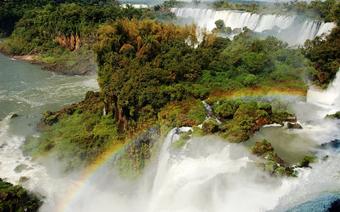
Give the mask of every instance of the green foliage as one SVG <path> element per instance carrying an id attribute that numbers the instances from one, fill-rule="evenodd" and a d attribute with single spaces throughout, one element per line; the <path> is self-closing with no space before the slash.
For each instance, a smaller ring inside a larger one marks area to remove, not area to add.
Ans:
<path id="1" fill-rule="evenodd" d="M 335 119 L 340 119 L 340 111 L 337 112 L 333 114 L 330 114 L 326 115 L 326 118 Z"/>
<path id="2" fill-rule="evenodd" d="M 187 100 L 179 102 L 172 102 L 168 104 L 159 112 L 158 117 L 159 120 L 162 125 L 165 125 L 171 127 L 193 126 L 201 124 L 205 119 L 206 115 L 207 115 L 203 104 L 201 101 L 192 99 Z"/>
<path id="3" fill-rule="evenodd" d="M 312 80 L 317 84 L 325 88 L 334 78 L 339 69 L 340 65 L 340 28 L 338 25 L 325 39 L 318 37 L 311 41 L 309 39 L 305 44 L 305 49 L 303 50 L 306 57 L 311 60 L 316 70 L 312 73 Z"/>
<path id="4" fill-rule="evenodd" d="M 177 149 L 179 149 L 183 147 L 191 137 L 192 136 L 192 132 L 191 130 L 187 132 L 184 132 L 180 133 L 180 138 L 176 141 L 171 144 L 171 147 Z"/>
<path id="5" fill-rule="evenodd" d="M 213 111 L 219 118 L 226 119 L 232 119 L 234 115 L 240 104 L 240 102 L 239 101 L 225 100 L 223 101 L 218 101 L 213 104 Z"/>
<path id="6" fill-rule="evenodd" d="M 208 118 L 210 119 L 205 120 L 202 125 L 202 131 L 206 134 L 210 134 L 215 133 L 219 131 L 219 126 L 218 122 L 214 119 L 212 118 Z"/>
<path id="7" fill-rule="evenodd" d="M 216 28 L 212 30 L 214 31 L 212 32 L 220 33 L 224 33 L 228 34 L 232 33 L 232 29 L 230 27 L 226 27 L 224 21 L 219 19 L 219 21 L 218 19 L 215 23 Z"/>
<path id="8" fill-rule="evenodd" d="M 162 24 L 151 21 L 134 21 L 123 20 L 110 25 L 102 26 L 99 31 L 99 40 L 97 44 L 97 50 L 99 69 L 98 76 L 107 111 L 111 111 L 119 121 L 120 128 L 126 128 L 129 122 L 137 122 L 143 115 L 143 108 L 147 107 L 156 114 L 170 101 L 180 101 L 190 98 L 203 98 L 210 91 L 216 88 L 230 90 L 245 87 L 276 84 L 274 81 L 298 81 L 306 70 L 305 65 L 307 65 L 298 50 L 287 49 L 285 44 L 271 37 L 264 40 L 254 39 L 249 31 L 236 37 L 233 42 L 223 38 L 217 38 L 212 35 L 206 35 L 201 43 L 197 44 L 195 35 L 195 28 L 182 28 L 169 24 Z M 274 75 L 281 70 L 283 65 L 285 67 L 283 76 Z M 193 48 L 196 44 L 197 48 Z"/>
<path id="9" fill-rule="evenodd" d="M 310 167 L 310 164 L 316 162 L 316 158 L 317 160 L 316 156 L 312 155 L 306 155 L 302 160 L 299 165 L 301 167 Z"/>
<path id="10" fill-rule="evenodd" d="M 251 149 L 252 153 L 256 155 L 265 159 L 265 162 L 262 164 L 265 171 L 270 173 L 271 174 L 277 176 L 296 176 L 296 174 L 293 168 L 289 166 L 286 165 L 285 161 L 284 161 L 275 153 L 274 149 L 271 144 L 267 140 L 263 140 L 255 143 L 255 144 Z"/>
<path id="11" fill-rule="evenodd" d="M 224 21 L 222 20 L 219 20 L 215 21 L 216 28 L 220 30 L 224 28 L 225 26 Z"/>
<path id="12" fill-rule="evenodd" d="M 70 36 L 79 36 L 83 42 L 91 43 L 91 41 L 96 36 L 95 32 L 98 26 L 102 23 L 115 20 L 122 17 L 131 18 L 139 18 L 143 16 L 142 11 L 132 8 L 133 7 L 122 8 L 117 5 L 110 5 L 104 6 L 93 4 L 69 3 L 64 3 L 62 4 L 47 4 L 46 6 L 36 7 L 26 11 L 16 25 L 15 29 L 11 36 L 7 42 L 8 46 L 12 49 L 10 53 L 15 54 L 27 54 L 47 51 L 59 45 L 57 40 L 63 36 L 70 39 Z"/>
<path id="13" fill-rule="evenodd" d="M 261 141 L 263 142 L 256 142 L 254 146 L 253 146 L 251 150 L 252 150 L 252 153 L 257 155 L 260 156 L 261 156 L 267 153 L 267 152 L 271 152 L 275 150 L 274 149 L 270 143 L 266 140 Z"/>
<path id="14" fill-rule="evenodd" d="M 143 174 L 143 169 L 154 155 L 151 153 L 157 151 L 158 145 L 153 144 L 160 139 L 159 128 L 158 126 L 153 126 L 147 129 L 149 130 L 144 131 L 131 139 L 116 155 L 116 159 L 115 164 L 119 171 L 121 175 L 125 177 L 132 178 L 138 177 L 142 172 Z"/>
<path id="15" fill-rule="evenodd" d="M 23 17 L 26 12 L 30 12 L 48 5 L 58 6 L 59 4 L 68 3 L 76 3 L 83 6 L 104 6 L 108 7 L 109 6 L 117 5 L 116 0 L 84 0 L 80 1 L 74 0 L 26 0 L 22 1 L 12 0 L 5 0 L 0 2 L 0 35 L 7 36 L 11 34 L 14 29 L 16 23 Z"/>
<path id="16" fill-rule="evenodd" d="M 92 160 L 102 153 L 112 142 L 116 141 L 118 136 L 116 123 L 114 121 L 110 116 L 101 116 L 100 114 L 86 113 L 80 113 L 76 111 L 75 113 L 63 117 L 56 123 L 45 128 L 43 134 L 38 138 L 32 139 L 25 143 L 24 148 L 25 152 L 37 156 L 47 153 L 55 153 L 58 158 L 63 161 L 69 161 L 65 167 L 65 170 L 73 169 L 84 165 Z"/>
<path id="17" fill-rule="evenodd" d="M 93 159 L 104 151 L 107 146 L 126 139 L 130 134 L 134 136 L 157 122 L 166 127 L 196 126 L 204 122 L 207 114 L 202 101 L 216 92 L 227 93 L 244 87 L 257 88 L 263 86 L 271 87 L 286 86 L 290 88 L 300 87 L 304 84 L 301 78 L 310 68 L 298 50 L 290 49 L 283 43 L 272 37 L 262 40 L 254 38 L 249 31 L 241 34 L 232 41 L 212 35 L 204 35 L 202 42 L 198 42 L 196 36 L 196 28 L 191 26 L 181 27 L 171 24 L 161 23 L 151 20 L 124 19 L 101 25 L 96 34 L 97 39 L 95 51 L 97 55 L 98 70 L 99 94 L 89 93 L 83 102 L 54 113 L 47 113 L 43 119 L 46 126 L 41 138 L 27 144 L 28 149 L 35 149 L 37 154 L 53 151 L 60 158 L 70 159 L 69 168 L 76 167 Z M 220 118 L 223 123 L 219 125 L 210 119 L 206 121 L 199 133 L 214 133 L 219 132 L 231 142 L 243 142 L 263 125 L 286 119 L 285 114 L 273 113 L 270 104 L 245 101 L 228 101 L 223 99 L 219 102 L 212 102 L 213 116 Z M 129 154 L 121 163 L 122 167 L 131 167 L 133 171 L 145 166 L 144 160 L 148 159 L 151 146 L 147 143 L 131 149 Z M 81 34 L 84 30 L 75 27 L 76 32 Z M 103 109 L 108 115 L 102 116 Z"/>
<path id="18" fill-rule="evenodd" d="M 0 179 L 0 211 L 6 211 L 27 212 L 34 212 L 38 211 L 38 210 L 42 204 L 42 201 L 35 195 L 27 191 L 22 187 L 18 185 L 15 185 L 15 186 Z"/>

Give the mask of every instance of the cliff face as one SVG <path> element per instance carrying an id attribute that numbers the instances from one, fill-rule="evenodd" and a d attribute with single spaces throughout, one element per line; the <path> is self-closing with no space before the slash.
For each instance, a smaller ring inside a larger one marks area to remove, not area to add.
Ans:
<path id="1" fill-rule="evenodd" d="M 78 50 L 81 46 L 81 41 L 80 36 L 76 34 L 76 35 L 71 34 L 70 36 L 61 35 L 56 37 L 55 40 L 59 45 L 70 50 L 71 51 Z"/>

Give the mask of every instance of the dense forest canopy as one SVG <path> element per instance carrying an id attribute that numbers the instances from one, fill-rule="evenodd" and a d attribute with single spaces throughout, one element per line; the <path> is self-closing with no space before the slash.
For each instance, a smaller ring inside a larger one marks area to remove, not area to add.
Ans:
<path id="1" fill-rule="evenodd" d="M 22 18 L 25 12 L 39 8 L 50 4 L 55 6 L 59 4 L 66 3 L 76 3 L 80 5 L 98 5 L 98 6 L 106 4 L 106 5 L 110 4 L 111 5 L 117 5 L 117 2 L 114 0 L 83 0 L 79 1 L 75 0 L 4 0 L 0 2 L 0 36 L 6 36 L 10 35 L 14 28 L 16 22 Z"/>
<path id="2" fill-rule="evenodd" d="M 110 25 L 103 26 L 99 31 L 99 39 L 96 51 L 98 56 L 97 60 L 99 67 L 98 76 L 99 83 L 106 105 L 106 111 L 113 113 L 118 121 L 126 128 L 128 121 L 138 121 L 144 110 L 148 109 L 150 113 L 156 115 L 160 108 L 171 101 L 182 100 L 190 97 L 203 98 L 210 90 L 217 89 L 231 90 L 244 87 L 271 85 L 275 86 L 275 82 L 297 84 L 294 86 L 303 86 L 301 79 L 309 70 L 307 64 L 298 50 L 286 49 L 287 45 L 271 37 L 264 40 L 253 38 L 250 30 L 238 36 L 232 41 L 226 38 L 219 38 L 212 35 L 205 35 L 202 42 L 198 43 L 195 36 L 196 32 L 195 28 L 182 28 L 167 24 L 161 24 L 154 21 L 122 20 Z"/>
<path id="3" fill-rule="evenodd" d="M 22 17 L 16 24 L 16 26 L 10 38 L 10 52 L 14 54 L 27 54 L 33 51 L 34 52 L 45 51 L 51 49 L 56 46 L 57 42 L 54 41 L 62 36 L 67 38 L 71 36 L 76 36 L 82 39 L 90 39 L 94 37 L 96 32 L 97 26 L 105 22 L 112 21 L 123 17 L 128 18 L 141 18 L 145 15 L 148 16 L 147 11 L 145 14 L 140 10 L 135 9 L 131 7 L 123 8 L 116 4 L 104 7 L 99 5 L 91 4 L 67 3 L 62 3 L 60 4 L 48 4 L 28 10 L 26 10 Z M 89 43 L 92 40 L 88 40 Z"/>

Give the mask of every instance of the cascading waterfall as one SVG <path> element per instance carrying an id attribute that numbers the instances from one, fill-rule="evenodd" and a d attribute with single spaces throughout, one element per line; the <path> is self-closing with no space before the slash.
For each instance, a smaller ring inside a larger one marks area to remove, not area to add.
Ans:
<path id="1" fill-rule="evenodd" d="M 331 112 L 335 112 L 339 110 L 340 110 L 340 76 L 339 71 L 336 77 L 332 83 L 331 83 L 326 91 L 323 91 L 313 87 L 308 91 L 307 98 L 308 102 L 315 104 L 331 109 L 330 113 Z"/>
<path id="2" fill-rule="evenodd" d="M 223 20 L 226 26 L 232 29 L 241 29 L 246 27 L 256 32 L 275 36 L 293 46 L 296 45 L 301 45 L 308 39 L 312 39 L 325 33 L 328 34 L 335 25 L 334 23 L 326 23 L 319 21 L 308 19 L 295 15 L 291 16 L 268 14 L 260 14 L 231 10 L 219 10 L 195 8 L 172 8 L 171 10 L 177 17 L 189 19 L 199 27 L 210 31 L 215 28 L 215 21 L 219 20 Z"/>
<path id="3" fill-rule="evenodd" d="M 121 182 L 121 178 L 107 177 L 102 173 L 97 173 L 97 177 L 83 191 L 72 204 L 68 211 L 85 211 L 108 210 L 114 208 L 118 211 L 131 212 L 137 210 L 143 212 L 196 212 L 253 211 L 285 211 L 307 201 L 322 197 L 323 202 L 318 200 L 317 205 L 336 198 L 323 195 L 336 194 L 340 192 L 340 184 L 338 180 L 340 171 L 338 164 L 340 157 L 337 152 L 332 149 L 319 147 L 320 145 L 340 138 L 339 122 L 334 120 L 326 120 L 321 116 L 316 115 L 318 111 L 328 112 L 336 108 L 336 95 L 331 95 L 340 85 L 338 77 L 330 87 L 318 96 L 318 103 L 314 102 L 313 97 L 308 97 L 308 102 L 299 102 L 293 107 L 303 126 L 303 130 L 290 130 L 276 126 L 270 127 L 277 129 L 276 135 L 272 134 L 270 139 L 274 141 L 276 137 L 285 134 L 292 136 L 293 134 L 308 139 L 312 142 L 319 159 L 316 163 L 312 165 L 312 169 L 299 169 L 299 178 L 278 178 L 270 176 L 257 167 L 256 163 L 258 159 L 253 155 L 241 144 L 231 144 L 216 136 L 195 137 L 188 140 L 186 145 L 180 149 L 173 149 L 171 145 L 179 139 L 179 132 L 191 130 L 188 128 L 172 129 L 164 140 L 157 160 L 135 184 Z M 312 211 L 307 204 L 298 207 L 308 211 Z M 320 101 L 329 106 L 321 107 Z M 90 206 L 84 207 L 88 202 L 92 202 Z M 99 183 L 106 186 L 96 186 Z M 294 142 L 301 142 L 297 138 Z M 287 143 L 285 148 L 290 148 Z M 92 194 L 97 191 L 97 195 Z"/>

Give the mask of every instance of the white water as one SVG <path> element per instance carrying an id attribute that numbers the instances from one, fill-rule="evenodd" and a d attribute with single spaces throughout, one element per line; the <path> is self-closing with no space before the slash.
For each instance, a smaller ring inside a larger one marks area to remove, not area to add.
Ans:
<path id="1" fill-rule="evenodd" d="M 313 87 L 308 91 L 307 98 L 308 102 L 318 105 L 325 108 L 329 109 L 331 113 L 333 113 L 337 111 L 340 111 L 340 74 L 337 74 L 337 75 L 333 82 L 331 83 L 326 91 L 320 90 L 314 87 Z"/>
<path id="2" fill-rule="evenodd" d="M 219 20 L 223 20 L 226 26 L 234 29 L 246 27 L 256 32 L 275 36 L 293 46 L 296 45 L 301 45 L 308 39 L 312 39 L 325 33 L 328 34 L 335 25 L 334 23 L 328 23 L 307 19 L 297 16 L 290 16 L 267 14 L 260 14 L 230 10 L 221 10 L 217 11 L 212 9 L 190 8 L 172 8 L 171 11 L 174 12 L 177 17 L 189 19 L 199 27 L 210 31 L 215 28 L 215 21 Z"/>
<path id="3" fill-rule="evenodd" d="M 64 192 L 69 182 L 70 177 L 65 178 L 58 174 L 58 163 L 55 161 L 44 161 L 45 164 L 50 164 L 51 170 L 49 170 L 38 162 L 27 156 L 23 155 L 21 148 L 20 148 L 25 141 L 26 136 L 36 134 L 35 128 L 38 121 L 41 117 L 42 113 L 47 110 L 54 110 L 66 104 L 69 104 L 81 100 L 84 96 L 87 90 L 98 90 L 98 85 L 94 76 L 86 77 L 56 75 L 50 72 L 44 71 L 38 66 L 16 60 L 12 60 L 0 54 L 0 178 L 15 184 L 21 183 L 27 189 L 37 192 L 47 198 L 44 201 L 46 205 L 50 206 L 54 204 L 60 193 Z M 18 117 L 11 119 L 11 117 L 14 113 L 18 114 Z M 21 182 L 19 178 L 27 180 Z"/>

